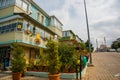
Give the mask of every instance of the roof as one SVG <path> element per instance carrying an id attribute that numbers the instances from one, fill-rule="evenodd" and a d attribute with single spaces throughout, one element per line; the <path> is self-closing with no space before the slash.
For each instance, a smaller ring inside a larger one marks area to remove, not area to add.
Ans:
<path id="1" fill-rule="evenodd" d="M 63 26 L 62 22 L 55 16 L 53 15 L 50 17 L 53 17 Z"/>
<path id="2" fill-rule="evenodd" d="M 77 38 L 82 41 L 82 40 L 77 34 L 76 36 Z"/>
<path id="3" fill-rule="evenodd" d="M 75 33 L 71 30 L 66 30 L 62 32 L 71 32 L 75 37 Z"/>
<path id="4" fill-rule="evenodd" d="M 38 7 L 38 3 L 37 5 L 33 0 L 29 0 L 30 3 L 32 4 L 39 10 L 48 17 L 50 18 L 50 17 L 39 5 Z"/>

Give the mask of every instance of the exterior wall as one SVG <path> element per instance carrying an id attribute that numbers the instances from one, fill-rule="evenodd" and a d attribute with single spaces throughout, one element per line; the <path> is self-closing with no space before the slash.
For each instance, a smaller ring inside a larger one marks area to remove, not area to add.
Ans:
<path id="1" fill-rule="evenodd" d="M 49 25 L 50 19 L 48 18 L 49 17 L 45 15 L 33 5 L 31 3 L 30 10 L 32 13 L 30 16 L 37 21 L 46 27 Z M 43 23 L 42 20 L 42 15 L 44 18 Z M 39 20 L 38 17 L 38 13 L 39 15 Z"/>
<path id="2" fill-rule="evenodd" d="M 21 32 L 17 31 L 19 32 L 11 32 L 3 34 L 0 34 L 0 44 L 5 44 L 13 42 L 17 42 L 15 41 L 20 42 L 23 44 L 21 45 L 27 44 L 32 47 L 32 46 L 36 46 L 45 48 L 45 47 L 46 41 L 45 43 L 41 37 L 40 40 L 40 44 L 36 44 L 35 41 L 36 37 L 35 36 L 31 37 L 30 36 L 30 35 L 23 34 L 25 33 L 23 32 L 19 31 Z"/>
<path id="3" fill-rule="evenodd" d="M 0 9 L 0 18 L 6 17 L 12 15 L 13 15 L 14 7 L 15 6 L 11 6 L 6 8 Z"/>
<path id="4" fill-rule="evenodd" d="M 71 33 L 70 32 L 70 37 L 71 39 L 75 39 L 75 35 Z"/>
<path id="5" fill-rule="evenodd" d="M 61 30 L 62 30 L 62 24 L 61 23 L 55 16 L 51 16 L 50 26 L 54 26 Z"/>
<path id="6" fill-rule="evenodd" d="M 75 35 L 70 31 L 63 31 L 62 35 L 64 36 L 62 37 L 70 37 L 70 39 L 75 39 Z"/>
<path id="7" fill-rule="evenodd" d="M 77 42 L 82 42 L 82 41 L 76 34 L 76 38 Z"/>
<path id="8" fill-rule="evenodd" d="M 52 31 L 56 33 L 59 37 L 62 37 L 62 31 L 56 27 L 54 26 L 49 26 L 48 28 Z"/>
<path id="9" fill-rule="evenodd" d="M 62 26 L 61 28 L 62 24 L 53 16 L 51 16 L 50 24 L 48 28 L 54 32 L 60 37 L 62 37 Z"/>
<path id="10" fill-rule="evenodd" d="M 15 4 L 18 8 L 19 6 L 18 12 L 20 11 L 21 12 L 19 9 L 20 9 L 26 13 L 29 13 L 30 3 L 29 4 L 28 0 L 15 0 Z M 16 9 L 16 11 L 17 11 L 17 10 Z"/>
<path id="11" fill-rule="evenodd" d="M 15 41 L 15 33 L 14 32 L 10 32 L 5 34 L 0 34 L 0 44 L 3 44 Z"/>
<path id="12" fill-rule="evenodd" d="M 22 9 L 16 6 L 14 6 L 14 13 L 28 13 L 26 12 Z"/>

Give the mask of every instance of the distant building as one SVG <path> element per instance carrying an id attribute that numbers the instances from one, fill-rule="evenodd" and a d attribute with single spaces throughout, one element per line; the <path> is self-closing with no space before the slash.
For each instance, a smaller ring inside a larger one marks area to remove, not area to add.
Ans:
<path id="1" fill-rule="evenodd" d="M 98 47 L 98 52 L 107 52 L 108 48 L 106 45 L 102 44 L 101 44 L 99 49 Z"/>

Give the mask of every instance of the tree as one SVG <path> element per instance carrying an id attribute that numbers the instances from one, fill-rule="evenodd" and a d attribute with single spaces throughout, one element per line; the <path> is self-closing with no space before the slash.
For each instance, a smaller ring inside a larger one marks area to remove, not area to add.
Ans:
<path id="1" fill-rule="evenodd" d="M 88 53 L 89 51 L 89 42 L 88 39 L 85 43 Z M 94 49 L 94 48 L 92 44 L 93 43 L 90 43 L 91 51 L 92 53 Z"/>
<path id="2" fill-rule="evenodd" d="M 46 46 L 47 47 L 48 57 L 47 55 L 48 63 L 49 73 L 51 74 L 55 74 L 59 73 L 61 65 L 59 54 L 58 49 L 58 43 L 54 41 L 50 40 L 49 40 Z"/>
<path id="3" fill-rule="evenodd" d="M 111 47 L 112 48 L 116 50 L 120 47 L 120 42 L 117 41 L 113 41 Z"/>
<path id="4" fill-rule="evenodd" d="M 62 63 L 61 70 L 62 72 L 64 68 L 68 68 L 72 65 L 73 67 L 74 57 L 74 52 L 75 50 L 73 45 L 71 44 L 59 44 L 58 51 L 60 56 L 60 60 Z"/>

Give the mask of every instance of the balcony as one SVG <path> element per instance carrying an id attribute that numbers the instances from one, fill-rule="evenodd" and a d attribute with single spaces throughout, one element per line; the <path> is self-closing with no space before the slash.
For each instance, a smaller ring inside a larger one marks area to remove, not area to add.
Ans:
<path id="1" fill-rule="evenodd" d="M 6 33 L 4 34 L 0 34 L 1 38 L 0 36 L 0 44 L 9 44 L 13 42 L 17 42 L 21 43 L 21 45 L 31 46 L 44 47 L 45 47 L 46 42 L 41 38 L 38 40 L 37 40 L 35 35 L 31 36 L 31 34 L 26 34 L 25 32 L 21 31 L 15 31 L 13 32 Z"/>

